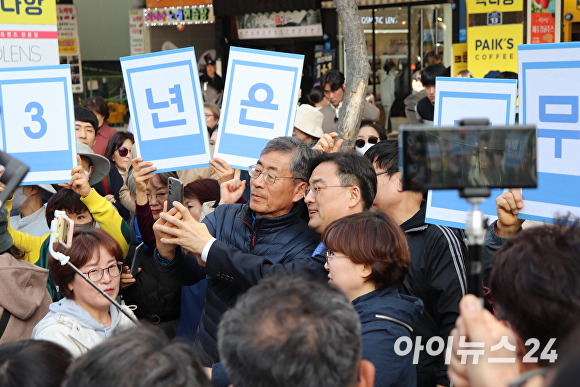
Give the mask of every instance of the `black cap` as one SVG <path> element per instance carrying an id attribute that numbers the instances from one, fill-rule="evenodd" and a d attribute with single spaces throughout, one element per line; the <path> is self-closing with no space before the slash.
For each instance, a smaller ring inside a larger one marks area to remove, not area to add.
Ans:
<path id="1" fill-rule="evenodd" d="M 206 65 L 216 65 L 216 64 L 215 60 L 211 58 L 207 58 L 206 61 Z"/>

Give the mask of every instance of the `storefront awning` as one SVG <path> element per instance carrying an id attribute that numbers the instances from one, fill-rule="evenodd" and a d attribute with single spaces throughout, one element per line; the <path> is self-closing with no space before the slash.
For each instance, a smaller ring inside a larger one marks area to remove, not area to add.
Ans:
<path id="1" fill-rule="evenodd" d="M 321 6 L 321 0 L 243 0 L 214 0 L 214 13 L 216 17 L 229 16 L 237 16 L 251 13 L 289 11 L 298 10 L 319 9 Z"/>
<path id="2" fill-rule="evenodd" d="M 447 3 L 454 2 L 451 0 L 440 0 L 442 1 L 432 0 L 357 0 L 357 4 L 359 7 L 370 6 L 393 5 L 421 4 L 426 3 L 432 4 L 435 3 Z M 336 8 L 334 1 L 322 1 L 321 8 Z"/>

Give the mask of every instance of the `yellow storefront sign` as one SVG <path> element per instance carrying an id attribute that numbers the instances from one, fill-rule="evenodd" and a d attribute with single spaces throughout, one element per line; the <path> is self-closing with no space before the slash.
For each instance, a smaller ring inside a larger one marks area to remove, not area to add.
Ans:
<path id="1" fill-rule="evenodd" d="M 0 3 L 0 24 L 16 24 L 39 25 L 56 25 L 57 21 L 56 12 L 56 0 L 2 0 Z"/>
<path id="2" fill-rule="evenodd" d="M 75 38 L 59 38 L 58 40 L 59 50 L 59 54 L 62 55 L 73 54 L 77 54 L 78 51 L 77 46 L 77 42 Z"/>
<path id="3" fill-rule="evenodd" d="M 518 68 L 517 49 L 518 45 L 523 44 L 523 26 L 519 24 L 506 25 L 469 27 L 467 36 L 468 44 L 468 68 L 476 78 L 482 78 L 490 71 L 510 71 L 517 72 Z"/>
<path id="4" fill-rule="evenodd" d="M 453 54 L 452 69 L 451 76 L 456 77 L 457 73 L 464 70 L 468 70 L 467 61 L 467 43 L 457 43 L 452 45 Z"/>
<path id="5" fill-rule="evenodd" d="M 480 13 L 488 13 L 493 11 L 504 12 L 515 12 L 523 10 L 523 0 L 467 0 L 467 11 L 469 14 Z"/>

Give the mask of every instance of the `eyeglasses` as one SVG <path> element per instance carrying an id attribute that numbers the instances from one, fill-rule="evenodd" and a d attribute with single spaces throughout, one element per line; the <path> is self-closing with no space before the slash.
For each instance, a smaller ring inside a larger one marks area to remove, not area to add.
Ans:
<path id="1" fill-rule="evenodd" d="M 386 170 L 384 171 L 374 173 L 376 174 L 374 175 L 379 176 L 383 174 L 386 174 L 390 171 Z"/>
<path id="2" fill-rule="evenodd" d="M 302 178 L 296 177 L 285 177 L 277 176 L 269 172 L 257 169 L 257 165 L 251 165 L 248 170 L 249 174 L 252 179 L 258 179 L 260 175 L 263 175 L 264 181 L 268 184 L 269 184 L 273 185 L 276 181 L 278 179 L 296 179 L 303 180 Z"/>
<path id="3" fill-rule="evenodd" d="M 116 277 L 120 275 L 122 270 L 121 269 L 121 264 L 115 263 L 106 268 L 102 269 L 94 269 L 82 274 L 86 275 L 91 281 L 95 282 L 99 281 L 103 278 L 105 270 L 108 271 L 110 277 Z"/>
<path id="4" fill-rule="evenodd" d="M 124 147 L 121 147 L 117 149 L 118 152 L 121 157 L 126 157 L 129 153 L 130 151 L 131 150 Z"/>
<path id="5" fill-rule="evenodd" d="M 205 116 L 206 118 L 211 117 L 215 117 L 213 116 L 215 115 L 206 113 Z"/>
<path id="6" fill-rule="evenodd" d="M 328 264 L 335 258 L 348 258 L 348 256 L 344 255 L 335 255 L 333 251 L 327 250 L 326 255 L 326 263 Z"/>
<path id="7" fill-rule="evenodd" d="M 365 143 L 376 144 L 379 142 L 379 138 L 375 136 L 369 136 L 367 140 L 366 141 L 363 139 L 357 139 L 355 142 L 356 147 L 361 148 L 362 148 L 367 144 Z"/>
<path id="8" fill-rule="evenodd" d="M 155 194 L 148 193 L 146 194 L 147 198 L 149 201 L 154 197 L 155 197 L 157 201 L 161 202 L 165 201 L 168 197 L 168 193 L 167 192 L 164 192 Z"/>
<path id="9" fill-rule="evenodd" d="M 332 185 L 330 186 L 308 186 L 304 187 L 304 197 L 306 197 L 309 193 L 315 199 L 318 195 L 320 190 L 322 190 L 328 188 L 347 188 L 352 186 L 344 185 Z"/>

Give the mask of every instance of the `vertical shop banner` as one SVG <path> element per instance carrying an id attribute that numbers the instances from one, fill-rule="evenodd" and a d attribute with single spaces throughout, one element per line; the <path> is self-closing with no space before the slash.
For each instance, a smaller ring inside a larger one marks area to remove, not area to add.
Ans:
<path id="1" fill-rule="evenodd" d="M 482 78 L 491 71 L 510 71 L 517 72 L 517 46 L 523 43 L 523 4 L 523 0 L 467 0 L 468 22 L 467 40 L 468 62 L 468 68 L 476 78 Z"/>
<path id="2" fill-rule="evenodd" d="M 561 16 L 560 2 L 556 0 L 531 0 L 527 7 L 527 23 L 528 27 L 527 42 L 532 44 L 547 43 L 554 43 L 560 41 L 560 24 L 559 19 Z"/>
<path id="3" fill-rule="evenodd" d="M 258 159 L 261 151 L 268 141 L 279 136 L 291 136 L 293 131 L 304 57 L 301 55 L 232 47 L 229 56 L 227 74 L 218 134 L 215 156 L 224 159 L 234 168 L 246 169 Z"/>
<path id="4" fill-rule="evenodd" d="M 517 88 L 517 81 L 512 79 L 445 78 L 438 77 L 436 81 L 436 91 L 434 124 L 438 126 L 456 126 L 461 119 L 487 118 L 491 125 L 515 125 L 515 104 Z M 426 222 L 460 228 L 464 228 L 467 213 L 472 210 L 471 205 L 458 196 L 458 191 L 448 190 L 429 191 L 427 205 Z M 495 198 L 503 191 L 499 190 L 492 190 L 491 196 L 479 206 L 481 211 L 490 218 L 495 219 Z"/>
<path id="5" fill-rule="evenodd" d="M 519 46 L 520 103 L 520 121 L 524 124 L 532 124 L 537 126 L 538 189 L 523 190 L 525 206 L 520 212 L 520 218 L 552 222 L 555 217 L 570 214 L 576 217 L 580 216 L 580 148 L 579 102 L 580 78 L 580 42 Z"/>
<path id="6" fill-rule="evenodd" d="M 313 84 L 317 84 L 321 82 L 322 78 L 326 72 L 332 69 L 333 67 L 335 55 L 335 50 L 331 49 L 327 50 L 325 49 L 314 50 L 314 56 L 315 60 L 313 72 Z"/>
<path id="7" fill-rule="evenodd" d="M 130 55 L 138 55 L 146 53 L 146 40 L 145 35 L 147 30 L 144 26 L 144 11 L 141 9 L 133 9 L 129 11 L 129 20 L 130 42 Z"/>
<path id="8" fill-rule="evenodd" d="M 76 164 L 76 153 L 75 130 L 70 69 L 68 65 L 0 69 L 0 142 L 2 150 L 19 159 L 30 167 L 30 171 L 24 180 L 23 184 L 61 183 L 70 181 L 70 171 Z"/>
<path id="9" fill-rule="evenodd" d="M 30 1 L 14 0 L 2 0 L 0 4 L 0 68 L 6 67 L 59 65 L 58 48 L 58 39 L 56 9 L 56 0 L 34 0 Z"/>
<path id="10" fill-rule="evenodd" d="M 78 31 L 78 17 L 75 5 L 57 5 L 58 25 L 58 39 L 60 62 L 62 64 L 69 64 L 71 69 L 72 78 L 72 85 L 73 93 L 82 93 L 83 89 L 82 70 L 80 52 L 80 41 Z"/>
<path id="11" fill-rule="evenodd" d="M 138 156 L 155 164 L 160 172 L 196 168 L 208 166 L 210 157 L 209 144 L 194 49 L 194 47 L 185 48 L 120 58 L 133 126 Z"/>
<path id="12" fill-rule="evenodd" d="M 467 61 L 467 43 L 456 43 L 452 45 L 453 49 L 453 60 L 451 68 L 451 76 L 455 77 L 461 71 L 468 70 Z"/>

